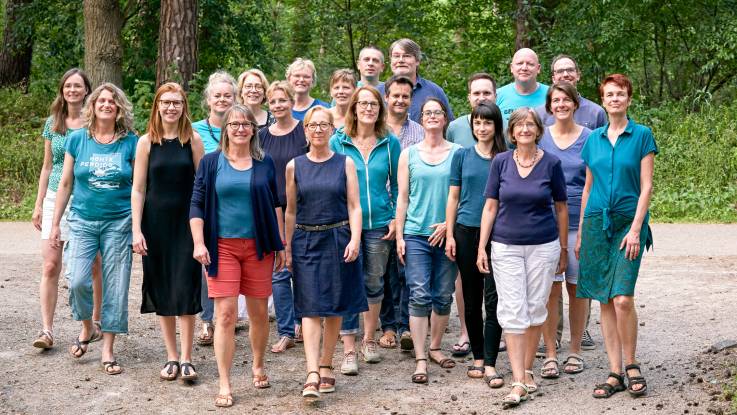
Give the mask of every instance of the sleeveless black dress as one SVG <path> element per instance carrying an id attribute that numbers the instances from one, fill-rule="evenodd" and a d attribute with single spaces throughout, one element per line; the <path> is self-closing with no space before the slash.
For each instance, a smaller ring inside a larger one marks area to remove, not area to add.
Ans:
<path id="1" fill-rule="evenodd" d="M 148 255 L 142 257 L 143 271 L 142 300 L 141 313 L 153 312 L 161 316 L 195 315 L 202 310 L 200 301 L 201 281 L 201 265 L 193 259 L 193 242 L 189 225 L 189 208 L 195 174 L 191 144 L 181 145 L 178 139 L 162 140 L 162 145 L 151 144 L 148 167 L 146 196 L 142 220 L 142 231 L 147 243 Z"/>

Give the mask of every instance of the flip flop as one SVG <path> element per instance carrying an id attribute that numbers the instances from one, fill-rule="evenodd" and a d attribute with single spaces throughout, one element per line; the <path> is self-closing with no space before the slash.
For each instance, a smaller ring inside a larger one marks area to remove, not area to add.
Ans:
<path id="1" fill-rule="evenodd" d="M 439 360 L 435 358 L 430 354 L 428 354 L 429 357 L 431 361 L 437 364 L 442 368 L 447 369 L 453 368 L 456 366 L 456 362 L 453 359 L 445 357 Z M 441 348 L 435 349 L 430 348 L 428 352 L 441 351 Z"/>
<path id="2" fill-rule="evenodd" d="M 78 359 L 85 355 L 88 350 L 88 346 L 91 340 L 91 339 L 86 340 L 82 341 L 77 337 L 74 342 L 73 346 L 69 350 L 70 355 L 75 358 Z"/>
<path id="3" fill-rule="evenodd" d="M 471 351 L 470 346 L 470 342 L 467 341 L 462 343 L 457 343 L 453 345 L 451 352 L 453 357 L 463 357 L 467 356 L 470 352 Z"/>
<path id="4" fill-rule="evenodd" d="M 178 361 L 167 361 L 163 367 L 163 369 L 167 369 L 166 371 L 167 375 L 165 376 L 160 373 L 160 379 L 169 381 L 173 381 L 177 378 L 179 374 L 179 370 L 180 366 Z"/>
<path id="5" fill-rule="evenodd" d="M 111 361 L 105 361 L 101 363 L 103 371 L 108 375 L 117 375 L 123 372 L 122 368 L 117 361 L 113 360 Z M 115 369 L 116 366 L 119 369 Z"/>
<path id="6" fill-rule="evenodd" d="M 380 347 L 390 349 L 397 348 L 397 342 L 396 333 L 389 331 L 384 332 L 378 342 Z"/>

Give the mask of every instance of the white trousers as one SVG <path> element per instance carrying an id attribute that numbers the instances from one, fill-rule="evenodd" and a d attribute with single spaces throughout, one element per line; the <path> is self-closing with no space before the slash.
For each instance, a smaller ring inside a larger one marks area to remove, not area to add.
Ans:
<path id="1" fill-rule="evenodd" d="M 509 245 L 497 242 L 491 242 L 491 262 L 498 295 L 497 315 L 499 323 L 506 333 L 515 334 L 523 334 L 529 327 L 542 325 L 547 317 L 547 304 L 560 254 L 560 245 L 557 239 L 553 242 L 537 245 Z"/>

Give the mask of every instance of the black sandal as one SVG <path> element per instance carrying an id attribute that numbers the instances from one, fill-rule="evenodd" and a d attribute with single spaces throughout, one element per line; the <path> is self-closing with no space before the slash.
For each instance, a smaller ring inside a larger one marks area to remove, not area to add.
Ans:
<path id="1" fill-rule="evenodd" d="M 625 367 L 625 372 L 627 377 L 628 383 L 627 389 L 630 395 L 634 397 L 638 397 L 643 395 L 647 393 L 647 384 L 645 378 L 642 376 L 639 364 L 630 364 Z M 637 376 L 630 376 L 628 373 L 629 370 L 637 370 L 641 374 Z M 631 387 L 634 385 L 642 385 L 642 389 L 636 390 Z"/>
<path id="2" fill-rule="evenodd" d="M 618 382 L 615 386 L 606 382 L 596 385 L 594 391 L 591 395 L 595 398 L 601 398 L 603 399 L 611 397 L 615 393 L 623 391 L 626 389 L 624 385 L 624 379 L 622 375 L 613 372 L 609 372 L 608 378 L 615 378 Z M 602 394 L 596 393 L 597 390 L 602 390 L 606 393 Z"/>
<path id="3" fill-rule="evenodd" d="M 165 376 L 160 373 L 160 379 L 164 380 L 171 381 L 175 380 L 179 374 L 179 370 L 180 366 L 178 361 L 167 361 L 163 367 L 163 368 L 168 370 L 166 370 L 167 376 Z"/>
<path id="4" fill-rule="evenodd" d="M 467 367 L 467 376 L 470 378 L 479 379 L 484 377 L 484 374 L 485 370 L 484 366 L 474 366 L 472 365 Z M 479 372 L 482 374 L 479 376 L 473 376 L 472 377 L 471 372 Z"/>
<path id="5" fill-rule="evenodd" d="M 77 336 L 72 346 L 69 350 L 69 352 L 74 358 L 78 359 L 85 355 L 88 350 L 88 346 L 91 341 L 91 337 L 88 339 L 81 342 Z"/>
<path id="6" fill-rule="evenodd" d="M 180 379 L 187 381 L 192 381 L 196 380 L 198 376 L 195 367 L 189 362 L 181 362 L 181 372 Z"/>
<path id="7" fill-rule="evenodd" d="M 437 364 L 444 369 L 450 369 L 455 367 L 456 363 L 453 359 L 443 356 L 443 358 L 439 360 L 432 357 L 431 353 L 427 353 L 431 361 Z M 429 352 L 442 352 L 442 348 L 438 348 L 434 349 L 430 348 Z"/>
<path id="8" fill-rule="evenodd" d="M 411 379 L 413 383 L 424 384 L 428 383 L 429 377 L 428 378 L 427 367 L 424 373 L 413 373 Z M 427 362 L 428 358 L 415 358 L 416 362 L 423 361 Z"/>

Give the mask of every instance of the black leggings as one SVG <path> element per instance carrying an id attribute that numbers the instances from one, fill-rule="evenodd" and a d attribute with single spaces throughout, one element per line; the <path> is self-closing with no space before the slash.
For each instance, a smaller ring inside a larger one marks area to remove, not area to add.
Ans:
<path id="1" fill-rule="evenodd" d="M 478 270 L 476 263 L 480 229 L 476 227 L 468 227 L 456 223 L 454 230 L 454 236 L 456 243 L 456 262 L 460 272 L 465 306 L 465 318 L 472 351 L 475 361 L 483 358 L 485 366 L 495 366 L 498 354 L 502 331 L 497 319 L 497 294 L 494 279 L 491 274 L 483 274 Z M 482 303 L 486 311 L 485 321 L 482 312 Z M 485 248 L 488 256 L 490 253 L 490 244 Z"/>

